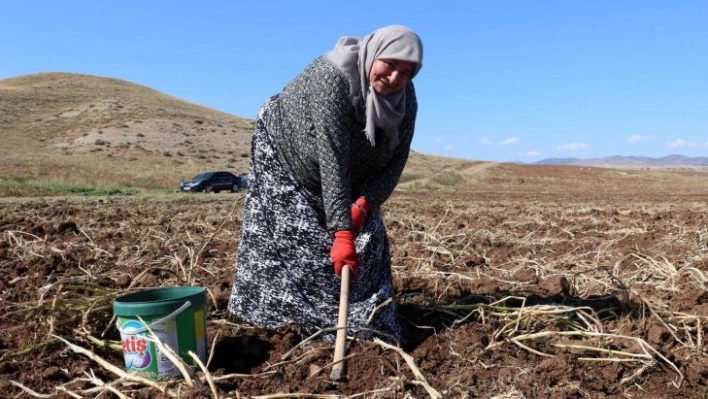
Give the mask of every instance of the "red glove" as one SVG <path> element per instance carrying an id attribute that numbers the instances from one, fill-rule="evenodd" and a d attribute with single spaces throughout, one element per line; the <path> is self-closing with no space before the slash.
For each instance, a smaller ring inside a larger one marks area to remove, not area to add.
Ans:
<path id="1" fill-rule="evenodd" d="M 370 206 L 367 201 L 364 197 L 359 197 L 356 201 L 351 208 L 351 215 L 353 228 L 354 232 L 358 233 L 362 228 L 365 222 L 367 216 L 370 211 Z"/>
<path id="2" fill-rule="evenodd" d="M 334 233 L 335 239 L 329 255 L 334 265 L 335 274 L 341 276 L 342 269 L 344 265 L 348 265 L 350 269 L 352 279 L 356 279 L 358 268 L 358 258 L 356 253 L 356 249 L 354 241 L 355 233 L 350 230 L 340 230 Z"/>

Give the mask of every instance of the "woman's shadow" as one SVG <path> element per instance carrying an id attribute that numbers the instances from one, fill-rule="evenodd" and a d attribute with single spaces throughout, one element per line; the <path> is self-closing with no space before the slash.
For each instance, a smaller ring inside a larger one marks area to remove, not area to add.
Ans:
<path id="1" fill-rule="evenodd" d="M 271 343 L 256 335 L 242 334 L 242 335 L 231 337 L 225 337 L 217 342 L 213 349 L 214 355 L 212 361 L 209 366 L 210 370 L 216 370 L 223 369 L 225 373 L 233 373 L 248 374 L 266 362 L 270 352 L 274 347 Z"/>

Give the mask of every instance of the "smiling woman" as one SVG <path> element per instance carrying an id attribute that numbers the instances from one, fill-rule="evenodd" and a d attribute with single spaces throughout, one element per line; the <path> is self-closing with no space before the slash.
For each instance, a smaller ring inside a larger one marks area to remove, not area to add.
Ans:
<path id="1" fill-rule="evenodd" d="M 249 191 L 245 201 L 233 288 L 228 308 L 240 318 L 257 325 L 273 327 L 294 323 L 310 335 L 337 325 L 341 275 L 346 266 L 353 276 L 349 298 L 349 327 L 362 337 L 378 336 L 395 341 L 402 337 L 393 296 L 389 243 L 380 208 L 395 188 L 408 158 L 417 114 L 417 100 L 412 80 L 421 69 L 423 52 L 420 37 L 404 26 L 387 26 L 361 38 L 341 37 L 333 50 L 316 59 L 278 94 L 269 99 L 260 110 L 253 139 Z M 327 332 L 322 336 L 331 340 L 334 334 Z"/>
<path id="2" fill-rule="evenodd" d="M 369 76 L 370 85 L 377 94 L 385 97 L 402 89 L 406 84 L 408 80 L 412 75 L 415 69 L 415 64 L 405 61 L 401 61 L 390 59 L 378 59 L 373 62 Z"/>

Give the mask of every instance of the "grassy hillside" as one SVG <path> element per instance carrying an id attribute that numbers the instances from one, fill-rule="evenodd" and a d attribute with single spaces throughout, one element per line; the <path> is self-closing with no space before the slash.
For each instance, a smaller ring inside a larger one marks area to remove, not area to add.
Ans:
<path id="1" fill-rule="evenodd" d="M 48 183 L 126 188 L 175 187 L 180 180 L 199 171 L 215 168 L 241 171 L 247 169 L 252 121 L 192 104 L 145 87 L 120 80 L 75 74 L 48 73 L 26 76 L 0 81 L 0 134 L 3 138 L 3 145 L 0 149 L 0 175 L 8 179 L 31 179 Z"/>

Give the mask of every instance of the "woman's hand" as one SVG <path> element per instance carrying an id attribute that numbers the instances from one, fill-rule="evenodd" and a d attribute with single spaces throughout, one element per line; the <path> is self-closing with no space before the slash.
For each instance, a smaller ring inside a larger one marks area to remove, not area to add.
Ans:
<path id="1" fill-rule="evenodd" d="M 367 200 L 363 197 L 359 197 L 353 205 L 352 204 L 351 210 L 352 224 L 354 228 L 354 232 L 356 233 L 360 232 L 364 225 L 368 214 L 370 211 L 370 206 Z"/>
<path id="2" fill-rule="evenodd" d="M 358 270 L 358 258 L 356 252 L 356 247 L 354 242 L 355 234 L 352 230 L 340 230 L 334 233 L 335 238 L 330 253 L 331 259 L 334 265 L 335 274 L 341 276 L 342 269 L 346 264 L 350 269 L 352 279 L 356 279 Z"/>

